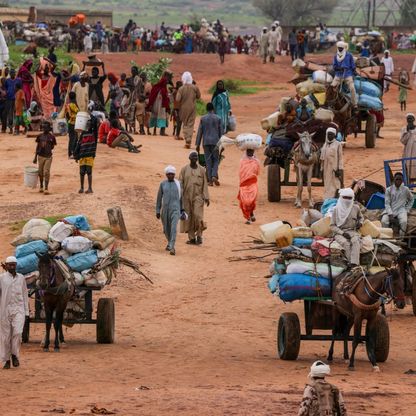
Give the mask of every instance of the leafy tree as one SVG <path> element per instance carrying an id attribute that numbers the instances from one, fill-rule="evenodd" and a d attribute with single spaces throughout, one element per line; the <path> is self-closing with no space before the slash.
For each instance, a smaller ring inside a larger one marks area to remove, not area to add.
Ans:
<path id="1" fill-rule="evenodd" d="M 314 24 L 319 21 L 330 15 L 339 2 L 339 0 L 316 0 L 312 1 L 298 0 L 253 0 L 253 5 L 261 10 L 264 15 L 275 20 L 280 20 L 284 24 L 288 25 L 293 24 Z"/>

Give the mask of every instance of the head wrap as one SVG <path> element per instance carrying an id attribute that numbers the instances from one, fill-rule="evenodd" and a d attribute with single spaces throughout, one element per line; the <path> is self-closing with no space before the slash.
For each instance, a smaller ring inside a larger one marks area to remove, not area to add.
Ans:
<path id="1" fill-rule="evenodd" d="M 170 173 L 176 174 L 176 168 L 174 166 L 170 165 L 168 165 L 165 169 L 165 174 L 172 174 Z"/>
<path id="2" fill-rule="evenodd" d="M 191 84 L 192 84 L 193 80 L 192 76 L 190 72 L 187 71 L 183 73 L 182 77 L 182 81 L 184 85 Z"/>
<path id="3" fill-rule="evenodd" d="M 194 150 L 192 150 L 191 152 L 190 150 L 189 157 L 189 159 L 192 155 L 196 154 L 194 155 L 198 155 L 198 152 Z"/>
<path id="4" fill-rule="evenodd" d="M 340 62 L 344 60 L 348 49 L 348 44 L 342 41 L 338 41 L 336 45 L 337 47 L 337 53 L 336 58 L 338 62 Z M 342 48 L 342 49 L 341 53 L 338 49 L 338 48 Z"/>
<path id="5" fill-rule="evenodd" d="M 329 133 L 333 133 L 336 137 L 337 131 L 335 128 L 331 127 L 329 127 L 328 129 L 327 127 L 326 134 L 326 139 L 328 139 L 328 135 Z"/>
<path id="6" fill-rule="evenodd" d="M 276 21 L 273 23 L 277 26 L 281 25 L 280 24 L 280 22 L 278 21 Z"/>
<path id="7" fill-rule="evenodd" d="M 312 378 L 322 378 L 326 376 L 330 375 L 330 366 L 326 364 L 321 361 L 317 361 L 312 364 L 312 365 L 310 369 L 309 377 Z"/>
<path id="8" fill-rule="evenodd" d="M 385 50 L 384 53 L 384 54 L 388 53 L 386 54 L 390 54 L 390 51 L 389 50 Z"/>
<path id="9" fill-rule="evenodd" d="M 17 263 L 17 261 L 16 257 L 12 256 L 10 256 L 6 258 L 6 264 L 13 263 Z"/>
<path id="10" fill-rule="evenodd" d="M 339 197 L 335 209 L 335 221 L 337 227 L 341 227 L 345 222 L 350 214 L 354 204 L 354 199 L 355 195 L 353 190 L 350 188 L 344 188 L 339 191 Z M 344 197 L 350 197 L 353 199 L 344 199 Z"/>
<path id="11" fill-rule="evenodd" d="M 112 84 L 116 84 L 118 82 L 118 78 L 114 73 L 110 72 L 107 76 L 109 80 Z"/>
<path id="12" fill-rule="evenodd" d="M 266 31 L 269 29 L 267 27 L 262 27 L 264 28 L 261 30 Z"/>
<path id="13" fill-rule="evenodd" d="M 80 77 L 81 78 L 87 75 L 87 72 L 86 71 L 82 71 L 82 73 L 81 71 L 79 75 Z"/>
<path id="14" fill-rule="evenodd" d="M 407 113 L 406 116 L 406 118 L 411 117 L 413 117 L 415 120 L 415 116 L 414 113 Z"/>

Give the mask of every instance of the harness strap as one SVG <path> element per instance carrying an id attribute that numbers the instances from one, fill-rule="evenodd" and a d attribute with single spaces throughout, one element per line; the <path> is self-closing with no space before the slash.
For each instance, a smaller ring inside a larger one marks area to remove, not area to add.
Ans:
<path id="1" fill-rule="evenodd" d="M 346 297 L 357 307 L 362 310 L 365 310 L 370 311 L 379 309 L 381 305 L 381 301 L 379 300 L 376 302 L 372 304 L 368 305 L 363 303 L 356 297 L 354 293 L 350 293 L 352 294 L 345 294 Z"/>

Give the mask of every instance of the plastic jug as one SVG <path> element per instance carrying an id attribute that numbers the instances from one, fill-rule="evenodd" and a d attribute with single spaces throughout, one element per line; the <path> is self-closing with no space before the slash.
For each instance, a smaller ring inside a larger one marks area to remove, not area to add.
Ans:
<path id="1" fill-rule="evenodd" d="M 380 229 L 377 225 L 372 222 L 368 220 L 365 220 L 361 228 L 360 227 L 360 232 L 362 236 L 370 236 L 373 238 L 378 238 L 380 235 Z"/>
<path id="2" fill-rule="evenodd" d="M 265 224 L 260 226 L 260 237 L 263 242 L 264 243 L 268 244 L 269 243 L 274 243 L 276 240 L 276 235 L 279 228 L 279 227 L 283 225 L 283 221 L 276 221 L 274 222 Z"/>
<path id="3" fill-rule="evenodd" d="M 310 229 L 311 228 L 315 236 L 327 237 L 331 235 L 330 225 L 331 221 L 331 217 L 327 216 L 327 217 L 322 218 L 311 225 Z"/>
<path id="4" fill-rule="evenodd" d="M 293 241 L 293 237 L 292 230 L 291 226 L 287 224 L 282 224 L 278 229 L 276 233 L 276 243 L 277 247 L 282 248 L 286 247 L 291 245 Z"/>

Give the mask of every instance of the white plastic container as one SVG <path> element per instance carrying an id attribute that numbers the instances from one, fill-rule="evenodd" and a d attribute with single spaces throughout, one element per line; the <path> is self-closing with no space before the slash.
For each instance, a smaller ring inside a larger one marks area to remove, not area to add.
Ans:
<path id="1" fill-rule="evenodd" d="M 241 150 L 253 149 L 257 149 L 261 147 L 262 145 L 262 137 L 256 134 L 248 133 L 245 133 L 238 135 L 236 139 L 238 148 Z"/>
<path id="2" fill-rule="evenodd" d="M 90 119 L 90 115 L 86 112 L 78 112 L 76 117 L 75 126 L 75 130 L 78 131 L 83 131 L 87 130 L 87 123 Z"/>
<path id="3" fill-rule="evenodd" d="M 31 166 L 26 166 L 24 170 L 24 185 L 30 188 L 36 188 L 38 179 L 38 168 Z"/>
<path id="4" fill-rule="evenodd" d="M 332 110 L 322 108 L 318 108 L 315 113 L 315 119 L 328 122 L 332 122 L 334 118 L 334 114 Z"/>
<path id="5" fill-rule="evenodd" d="M 270 223 L 261 225 L 260 228 L 260 237 L 263 242 L 267 244 L 270 243 L 275 243 L 276 239 L 276 236 L 279 229 L 283 224 L 283 222 L 281 221 L 277 221 Z"/>
<path id="6" fill-rule="evenodd" d="M 73 232 L 75 228 L 74 226 L 59 221 L 50 229 L 49 234 L 49 239 L 52 241 L 56 241 L 61 242 L 66 238 L 72 235 Z"/>
<path id="7" fill-rule="evenodd" d="M 312 77 L 313 81 L 319 83 L 323 84 L 327 84 L 332 83 L 333 79 L 333 78 L 330 74 L 325 71 L 321 70 L 318 70 L 313 72 Z"/>
<path id="8" fill-rule="evenodd" d="M 331 232 L 330 228 L 331 218 L 332 217 L 325 217 L 321 219 L 312 224 L 310 228 L 312 229 L 314 235 L 317 236 L 326 237 L 330 236 Z"/>
<path id="9" fill-rule="evenodd" d="M 373 238 L 378 238 L 380 235 L 380 228 L 375 224 L 367 219 L 368 220 L 365 220 L 362 226 L 359 230 L 362 236 L 369 236 Z"/>
<path id="10" fill-rule="evenodd" d="M 278 110 L 277 112 L 273 113 L 261 121 L 261 126 L 263 130 L 267 130 L 271 128 L 275 128 L 277 127 L 277 123 L 278 117 L 280 113 Z"/>

